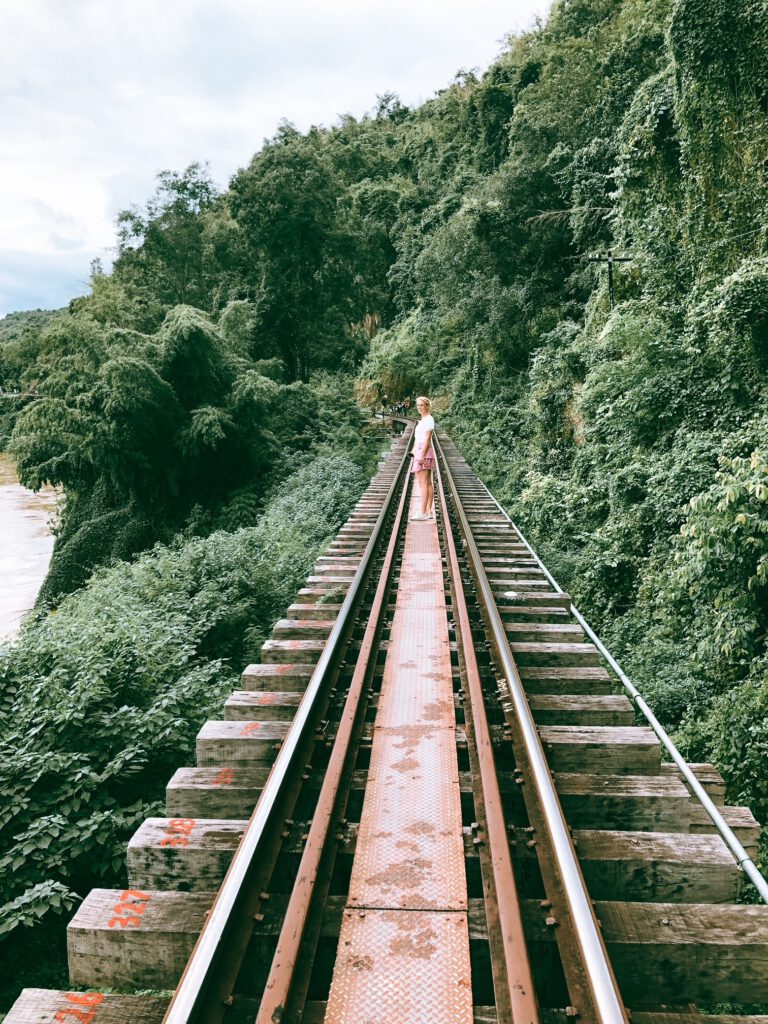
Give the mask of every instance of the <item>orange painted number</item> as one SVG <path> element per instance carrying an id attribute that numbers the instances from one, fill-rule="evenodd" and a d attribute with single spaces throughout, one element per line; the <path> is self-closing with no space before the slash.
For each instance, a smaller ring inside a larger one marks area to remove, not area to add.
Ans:
<path id="1" fill-rule="evenodd" d="M 180 835 L 173 835 L 171 836 L 167 836 L 160 840 L 159 846 L 163 847 L 184 847 L 188 845 L 188 838 Z"/>
<path id="2" fill-rule="evenodd" d="M 193 831 L 196 823 L 195 819 L 185 818 L 174 818 L 169 821 L 166 831 L 166 836 L 160 842 L 160 847 L 183 847 L 188 845 L 190 833 Z"/>
<path id="3" fill-rule="evenodd" d="M 108 921 L 108 928 L 119 927 L 123 928 L 134 927 L 139 927 L 141 923 L 141 916 L 144 912 L 151 896 L 138 890 L 127 889 L 122 892 L 118 901 L 113 909 L 114 916 Z"/>
<path id="4" fill-rule="evenodd" d="M 108 927 L 111 928 L 118 926 L 122 928 L 134 927 L 138 928 L 141 923 L 141 918 L 137 916 L 113 916 L 108 922 Z M 120 905 L 114 909 L 120 910 Z"/>
<path id="5" fill-rule="evenodd" d="M 56 1012 L 53 1019 L 57 1022 L 65 1022 L 69 1017 L 87 1024 L 92 1024 L 96 1014 L 96 1007 L 102 1003 L 105 997 L 103 993 L 67 993 L 64 998 L 76 1006 L 66 1007 Z M 87 1011 L 78 1008 L 80 1006 L 95 1007 Z"/>

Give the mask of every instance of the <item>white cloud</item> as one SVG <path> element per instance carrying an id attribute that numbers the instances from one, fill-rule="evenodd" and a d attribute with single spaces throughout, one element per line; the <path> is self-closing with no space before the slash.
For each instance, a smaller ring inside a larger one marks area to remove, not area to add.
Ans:
<path id="1" fill-rule="evenodd" d="M 376 95 L 395 90 L 408 105 L 424 101 L 445 85 L 459 68 L 487 67 L 508 33 L 529 26 L 536 15 L 545 16 L 552 0 L 420 0 L 179 0 L 1 0 L 0 19 L 3 59 L 0 63 L 0 268 L 0 317 L 13 309 L 62 304 L 82 289 L 90 260 L 114 245 L 114 217 L 119 209 L 148 197 L 157 171 L 207 160 L 221 185 L 248 160 L 284 116 L 303 129 L 314 123 L 329 124 L 346 111 L 358 116 L 375 105 Z"/>

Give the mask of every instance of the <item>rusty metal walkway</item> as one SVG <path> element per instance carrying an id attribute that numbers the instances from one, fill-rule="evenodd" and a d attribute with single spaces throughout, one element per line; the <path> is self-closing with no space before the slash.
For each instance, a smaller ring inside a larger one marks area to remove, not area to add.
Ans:
<path id="1" fill-rule="evenodd" d="M 473 1018 L 467 906 L 453 690 L 441 553 L 435 520 L 408 523 L 396 603 L 373 739 L 370 768 L 348 900 L 344 915 L 326 1017 L 327 1024 L 376 1024 L 400 1020 L 415 1024 L 470 1024 Z"/>

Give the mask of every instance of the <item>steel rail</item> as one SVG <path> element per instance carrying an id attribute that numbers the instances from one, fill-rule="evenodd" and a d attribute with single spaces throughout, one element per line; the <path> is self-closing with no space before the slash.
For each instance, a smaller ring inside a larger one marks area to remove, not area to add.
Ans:
<path id="1" fill-rule="evenodd" d="M 658 720 L 638 689 L 632 682 L 575 605 L 571 604 L 570 611 L 613 670 L 636 706 L 657 736 L 680 771 L 689 787 L 701 803 L 737 863 L 755 887 L 763 902 L 768 904 L 768 881 L 762 874 L 709 795 L 691 770 L 671 738 Z M 565 593 L 543 563 L 515 523 L 486 486 L 482 484 L 487 493 L 516 532 L 557 593 Z"/>
<path id="2" fill-rule="evenodd" d="M 363 707 L 362 699 L 377 652 L 377 642 L 386 612 L 386 604 L 409 488 L 407 479 L 404 484 L 376 591 L 350 685 L 300 863 L 295 884 L 292 890 L 256 1019 L 254 1024 L 273 1024 L 285 1015 L 317 879 L 337 805 L 343 775 L 348 763 L 350 749 Z"/>
<path id="3" fill-rule="evenodd" d="M 448 480 L 469 558 L 499 656 L 531 770 L 532 779 L 550 837 L 553 855 L 563 890 L 596 1020 L 603 1024 L 628 1024 L 628 1019 L 574 849 L 572 839 L 555 788 L 552 775 L 516 664 L 510 650 L 505 629 L 450 467 L 443 453 L 440 441 L 432 435 L 445 462 Z"/>
<path id="4" fill-rule="evenodd" d="M 394 500 L 408 457 L 411 435 L 364 552 L 320 657 L 246 829 L 163 1019 L 163 1024 L 209 1024 L 211 1017 L 203 1018 L 210 990 L 214 986 L 219 952 L 232 925 L 240 895 L 246 885 L 252 867 L 267 843 L 267 835 L 287 779 L 296 769 L 297 753 L 306 737 L 312 715 L 356 611 L 357 600 L 366 581 L 384 524 Z"/>
<path id="5" fill-rule="evenodd" d="M 449 517 L 442 475 L 438 464 L 436 471 L 439 495 L 443 511 L 444 533 L 448 556 L 449 576 L 454 599 L 453 614 L 462 655 L 470 704 L 472 736 L 477 752 L 481 796 L 486 827 L 495 906 L 486 911 L 491 932 L 491 910 L 497 918 L 503 957 L 503 992 L 498 991 L 494 977 L 497 1015 L 500 1021 L 509 1019 L 516 1024 L 539 1024 L 540 1016 L 523 924 L 522 910 L 511 857 L 506 823 L 480 674 L 472 637 L 472 627 L 467 606 L 457 551 Z"/>

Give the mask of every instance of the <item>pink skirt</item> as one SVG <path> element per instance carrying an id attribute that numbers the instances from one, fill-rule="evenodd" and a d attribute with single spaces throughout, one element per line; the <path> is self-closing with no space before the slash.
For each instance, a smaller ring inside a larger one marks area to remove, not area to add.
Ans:
<path id="1" fill-rule="evenodd" d="M 416 445 L 414 448 L 414 453 L 411 471 L 413 473 L 426 470 L 430 471 L 435 468 L 435 459 L 432 447 L 424 454 L 422 445 Z"/>

